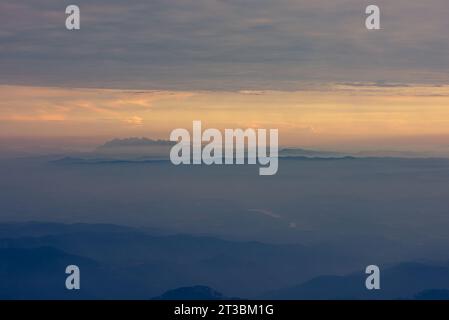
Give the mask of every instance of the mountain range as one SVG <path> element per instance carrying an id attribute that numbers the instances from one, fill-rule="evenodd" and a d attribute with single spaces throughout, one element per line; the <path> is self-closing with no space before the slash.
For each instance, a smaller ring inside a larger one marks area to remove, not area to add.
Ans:
<path id="1" fill-rule="evenodd" d="M 237 242 L 210 237 L 183 235 L 153 235 L 147 230 L 102 224 L 31 223 L 0 223 L 0 299 L 181 299 L 227 299 L 231 297 L 269 299 L 442 299 L 448 298 L 449 282 L 449 263 L 439 263 L 405 262 L 387 267 L 381 266 L 381 290 L 367 291 L 364 286 L 366 274 L 361 270 L 344 275 L 326 275 L 325 266 L 339 258 L 320 251 L 316 248 L 292 244 L 277 245 L 255 242 Z M 79 265 L 81 272 L 81 291 L 70 291 L 65 289 L 65 267 L 70 264 Z"/>

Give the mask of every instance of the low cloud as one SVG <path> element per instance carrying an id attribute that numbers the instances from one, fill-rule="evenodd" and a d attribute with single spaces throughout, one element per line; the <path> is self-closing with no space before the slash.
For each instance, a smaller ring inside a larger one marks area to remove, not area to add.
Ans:
<path id="1" fill-rule="evenodd" d="M 272 212 L 272 211 L 265 209 L 248 209 L 248 211 L 257 213 L 277 219 L 281 218 L 282 217 L 278 214 Z"/>
<path id="2" fill-rule="evenodd" d="M 129 124 L 139 126 L 143 125 L 143 118 L 138 116 L 133 116 L 129 118 L 126 118 L 124 121 Z"/>

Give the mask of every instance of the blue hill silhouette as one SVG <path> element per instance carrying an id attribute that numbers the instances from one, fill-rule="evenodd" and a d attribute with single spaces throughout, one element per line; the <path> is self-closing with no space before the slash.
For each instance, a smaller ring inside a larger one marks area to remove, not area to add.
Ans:
<path id="1" fill-rule="evenodd" d="M 203 286 L 197 285 L 198 286 L 183 287 L 167 291 L 161 295 L 153 298 L 153 300 L 220 300 L 227 299 L 222 294 L 207 286 Z"/>
<path id="2" fill-rule="evenodd" d="M 362 270 L 343 276 L 318 276 L 325 273 L 326 259 L 333 262 L 336 256 L 319 248 L 296 245 L 278 245 L 255 242 L 231 241 L 211 237 L 183 235 L 153 235 L 144 230 L 112 225 L 41 223 L 9 223 L 0 225 L 0 299 L 150 299 L 154 296 L 158 299 L 226 299 L 219 291 L 243 298 L 293 299 L 446 299 L 449 288 L 449 267 L 446 263 L 441 265 L 408 262 L 381 269 L 381 291 L 369 291 L 364 288 L 365 274 Z M 65 289 L 65 267 L 71 264 L 79 265 L 81 272 L 81 291 L 69 291 Z"/>
<path id="3" fill-rule="evenodd" d="M 381 290 L 366 290 L 365 285 L 366 274 L 362 271 L 345 276 L 323 276 L 317 277 L 299 285 L 286 288 L 265 295 L 264 298 L 271 299 L 284 299 L 288 300 L 307 299 L 406 299 L 425 297 L 444 297 L 445 291 L 435 291 L 429 292 L 424 290 L 432 288 L 440 288 L 445 289 L 449 288 L 449 267 L 410 262 L 406 262 L 384 269 L 381 273 Z"/>

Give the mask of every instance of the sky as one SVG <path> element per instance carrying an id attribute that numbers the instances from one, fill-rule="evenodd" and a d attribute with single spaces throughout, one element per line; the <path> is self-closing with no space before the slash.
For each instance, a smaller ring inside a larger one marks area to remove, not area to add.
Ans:
<path id="1" fill-rule="evenodd" d="M 191 120 L 202 120 L 205 126 L 218 128 L 249 127 L 279 128 L 281 144 L 336 149 L 370 149 L 445 150 L 448 135 L 449 57 L 449 3 L 445 0 L 413 1 L 408 0 L 374 1 L 381 8 L 381 30 L 375 31 L 365 29 L 365 7 L 373 2 L 356 0 L 312 1 L 290 0 L 160 0 L 144 1 L 94 0 L 60 1 L 2 0 L 0 9 L 0 146 L 28 138 L 47 139 L 79 138 L 95 142 L 115 137 L 140 136 L 166 139 L 172 129 L 191 126 Z M 65 6 L 76 3 L 81 8 L 81 31 L 65 30 Z"/>

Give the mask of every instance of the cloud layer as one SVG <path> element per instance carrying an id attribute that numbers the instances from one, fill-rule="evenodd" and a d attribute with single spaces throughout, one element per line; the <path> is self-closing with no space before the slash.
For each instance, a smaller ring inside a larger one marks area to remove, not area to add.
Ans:
<path id="1" fill-rule="evenodd" d="M 33 0 L 4 0 L 0 5 L 0 81 L 4 84 L 53 85 L 61 86 L 192 90 L 197 89 L 223 90 L 256 89 L 290 90 L 300 88 L 304 83 L 338 81 L 342 82 L 379 81 L 414 83 L 449 83 L 449 49 L 449 19 L 449 3 L 445 0 L 432 0 L 421 2 L 379 0 L 375 3 L 381 7 L 381 31 L 367 31 L 364 25 L 364 11 L 369 2 L 356 0 L 318 1 L 290 0 L 160 0 L 127 2 L 115 0 L 40 1 L 38 6 Z M 73 32 L 65 29 L 65 6 L 75 3 L 80 6 L 81 12 L 81 30 Z"/>

